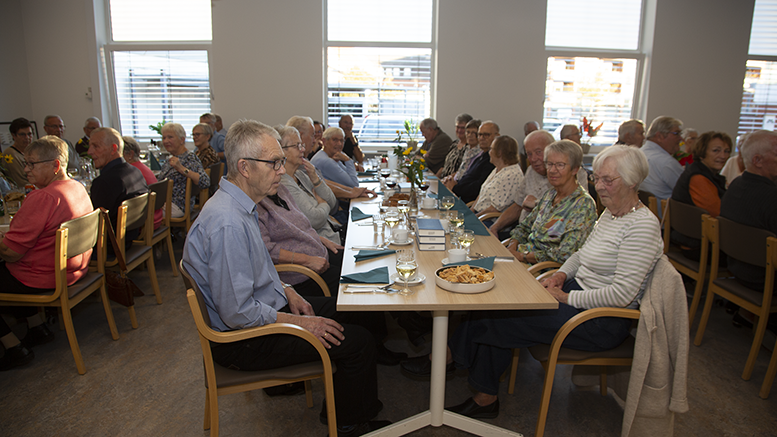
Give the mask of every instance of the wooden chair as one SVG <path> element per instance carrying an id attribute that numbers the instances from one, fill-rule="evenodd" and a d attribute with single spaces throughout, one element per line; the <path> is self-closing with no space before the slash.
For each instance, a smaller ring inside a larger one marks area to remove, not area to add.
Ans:
<path id="1" fill-rule="evenodd" d="M 658 210 L 658 202 L 656 197 L 651 193 L 647 191 L 639 190 L 638 193 L 639 200 L 650 209 L 659 220 L 661 220 Z"/>
<path id="2" fill-rule="evenodd" d="M 704 286 L 708 265 L 708 237 L 702 233 L 702 217 L 707 214 L 706 210 L 695 206 L 682 203 L 670 198 L 664 205 L 664 228 L 663 232 L 664 252 L 677 271 L 695 280 L 696 284 L 689 312 L 689 327 L 692 326 Z M 696 239 L 701 241 L 699 262 L 684 256 L 679 246 L 671 244 L 670 237 L 672 229 L 690 238 Z"/>
<path id="3" fill-rule="evenodd" d="M 768 231 L 736 223 L 723 217 L 713 218 L 705 215 L 703 231 L 712 244 L 712 254 L 710 280 L 702 316 L 694 342 L 697 347 L 701 344 L 715 296 L 718 295 L 755 314 L 758 318 L 755 334 L 742 376 L 743 380 L 749 380 L 759 352 L 770 313 L 777 312 L 777 306 L 772 301 L 774 282 L 774 271 L 777 266 L 777 239 L 774 234 Z M 765 283 L 763 292 L 753 290 L 740 284 L 735 278 L 718 278 L 720 252 L 724 252 L 730 258 L 765 268 Z"/>
<path id="4" fill-rule="evenodd" d="M 594 318 L 603 317 L 616 317 L 634 319 L 638 320 L 640 316 L 639 310 L 631 309 L 602 307 L 587 310 L 580 313 L 568 320 L 560 329 L 554 338 L 551 345 L 539 345 L 528 348 L 534 358 L 541 362 L 545 371 L 542 397 L 535 437 L 543 437 L 557 364 L 576 365 L 592 365 L 601 366 L 600 383 L 600 391 L 603 396 L 607 395 L 606 374 L 606 366 L 630 366 L 632 362 L 635 340 L 631 335 L 619 346 L 611 350 L 599 352 L 590 352 L 574 350 L 560 347 L 564 340 L 579 325 Z"/>
<path id="5" fill-rule="evenodd" d="M 199 196 L 201 191 L 199 186 L 193 184 L 191 179 L 187 178 L 185 189 L 185 196 L 184 215 L 178 218 L 170 217 L 171 212 L 171 208 L 169 205 L 166 209 L 166 216 L 171 218 L 169 220 L 171 227 L 180 227 L 184 228 L 185 232 L 188 232 L 192 223 L 196 218 L 198 211 L 192 208 L 191 198 L 194 196 Z"/>
<path id="6" fill-rule="evenodd" d="M 178 271 L 173 248 L 170 222 L 172 195 L 173 181 L 169 179 L 165 179 L 149 186 L 149 193 L 155 193 L 154 209 L 156 210 L 165 207 L 166 209 L 162 223 L 157 229 L 153 229 L 153 221 L 150 228 L 152 231 L 150 245 L 154 246 L 163 240 L 167 240 L 167 250 L 169 255 L 171 267 L 174 276 L 178 277 Z M 144 235 L 142 239 L 136 241 L 148 245 L 149 244 Z"/>
<path id="7" fill-rule="evenodd" d="M 63 223 L 55 233 L 54 265 L 55 287 L 53 294 L 35 295 L 0 293 L 0 306 L 43 306 L 60 308 L 63 322 L 79 374 L 85 374 L 86 370 L 74 329 L 71 313 L 71 309 L 98 289 L 113 340 L 118 340 L 119 336 L 105 286 L 104 267 L 104 253 L 105 231 L 104 224 L 98 209 L 81 217 Z M 97 272 L 89 272 L 74 284 L 67 286 L 67 260 L 88 251 L 93 248 L 98 252 Z"/>
<path id="8" fill-rule="evenodd" d="M 489 219 L 501 217 L 501 212 L 488 212 L 490 213 L 486 213 L 478 215 L 477 218 L 482 222 Z"/>
<path id="9" fill-rule="evenodd" d="M 775 374 L 777 374 L 777 341 L 773 350 L 772 355 L 759 395 L 763 399 L 767 399 L 769 395 L 771 387 L 773 384 L 775 378 Z"/>
<path id="10" fill-rule="evenodd" d="M 208 191 L 209 197 L 212 197 L 219 188 L 221 178 L 224 174 L 225 163 L 220 162 L 209 167 L 210 172 L 209 175 L 211 182 L 210 186 Z"/>
<path id="11" fill-rule="evenodd" d="M 322 291 L 325 297 L 331 297 L 331 293 L 326 283 L 321 276 L 311 269 L 301 265 L 295 264 L 276 264 L 275 268 L 278 273 L 283 272 L 293 272 L 302 274 L 314 280 L 318 284 Z"/>
<path id="12" fill-rule="evenodd" d="M 204 190 L 200 189 L 195 203 L 193 206 L 194 209 L 198 211 L 202 209 L 202 208 L 209 198 L 210 194 L 211 194 L 210 189 L 210 185 L 209 188 Z M 215 165 L 203 170 L 209 178 L 213 171 L 211 169 L 219 164 L 213 164 Z"/>
<path id="13" fill-rule="evenodd" d="M 282 323 L 278 323 L 226 332 L 212 330 L 208 311 L 201 291 L 181 261 L 180 269 L 187 289 L 187 298 L 198 332 L 204 361 L 206 394 L 204 421 L 204 430 L 210 429 L 210 437 L 217 437 L 219 420 L 218 403 L 218 396 L 243 392 L 301 381 L 305 381 L 308 409 L 313 407 L 312 395 L 310 391 L 310 379 L 322 378 L 324 383 L 329 435 L 333 437 L 337 436 L 335 403 L 332 376 L 334 369 L 326 350 L 319 340 L 306 330 L 296 325 Z M 211 352 L 211 343 L 230 343 L 273 334 L 281 334 L 297 336 L 311 344 L 319 353 L 322 361 L 301 364 L 275 369 L 259 371 L 241 371 L 225 368 L 214 362 Z"/>
<path id="14" fill-rule="evenodd" d="M 140 265 L 145 263 L 156 299 L 157 304 L 161 304 L 162 300 L 157 278 L 151 242 L 154 216 L 156 193 L 147 193 L 124 201 L 118 211 L 116 231 L 117 242 L 124 257 L 128 273 Z M 133 243 L 129 249 L 125 249 L 126 232 L 144 227 L 143 238 L 144 244 Z M 118 269 L 118 265 L 108 266 Z M 138 327 L 133 324 L 133 328 Z"/>

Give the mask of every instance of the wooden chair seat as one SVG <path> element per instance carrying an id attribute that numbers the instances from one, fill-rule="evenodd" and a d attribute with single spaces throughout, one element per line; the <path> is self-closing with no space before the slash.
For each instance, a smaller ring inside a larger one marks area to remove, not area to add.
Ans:
<path id="1" fill-rule="evenodd" d="M 610 350 L 599 352 L 593 352 L 570 349 L 563 347 L 559 349 L 557 364 L 565 364 L 565 362 L 573 362 L 576 364 L 583 362 L 590 362 L 594 360 L 603 359 L 607 360 L 614 359 L 632 359 L 634 350 L 635 340 L 634 336 L 630 336 L 619 346 Z M 531 355 L 540 362 L 547 361 L 550 354 L 551 345 L 537 345 L 529 348 Z"/>
<path id="2" fill-rule="evenodd" d="M 78 295 L 86 290 L 91 288 L 105 277 L 102 273 L 88 271 L 87 274 L 78 281 L 72 285 L 67 287 L 68 297 L 71 299 L 75 298 Z"/>
<path id="3" fill-rule="evenodd" d="M 266 386 L 272 386 L 287 383 L 284 381 L 296 380 L 300 380 L 312 375 L 322 375 L 324 372 L 323 362 L 302 363 L 281 368 L 258 371 L 249 371 L 235 370 L 223 367 L 214 362 L 214 369 L 216 377 L 217 388 L 222 389 L 232 386 L 250 384 L 260 381 L 263 385 L 271 381 L 277 381 L 277 384 L 269 384 Z M 205 386 L 208 387 L 208 379 L 206 376 L 205 381 Z M 335 367 L 333 362 L 332 366 L 334 373 Z"/>

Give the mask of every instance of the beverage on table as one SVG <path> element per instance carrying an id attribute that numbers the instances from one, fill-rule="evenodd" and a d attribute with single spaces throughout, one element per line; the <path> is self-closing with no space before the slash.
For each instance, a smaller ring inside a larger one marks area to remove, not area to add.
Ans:
<path id="1" fill-rule="evenodd" d="M 400 294 L 405 296 L 413 294 L 415 291 L 408 289 L 408 282 L 416 273 L 418 266 L 414 256 L 414 251 L 409 249 L 404 250 L 397 250 L 397 256 L 396 267 L 398 275 L 404 280 L 404 287 L 400 292 Z"/>
<path id="2" fill-rule="evenodd" d="M 466 249 L 468 256 L 470 251 L 470 247 L 475 241 L 474 231 L 470 230 L 463 230 L 458 235 L 458 241 L 462 248 Z"/>
<path id="3" fill-rule="evenodd" d="M 464 222 L 464 218 L 463 214 L 462 214 L 457 211 L 452 211 L 448 213 L 450 214 L 448 219 L 450 224 L 452 228 L 460 228 L 463 226 Z"/>
<path id="4" fill-rule="evenodd" d="M 455 205 L 455 201 L 454 197 L 450 196 L 444 196 L 441 200 L 441 205 L 442 209 L 446 210 L 446 211 L 451 209 Z"/>

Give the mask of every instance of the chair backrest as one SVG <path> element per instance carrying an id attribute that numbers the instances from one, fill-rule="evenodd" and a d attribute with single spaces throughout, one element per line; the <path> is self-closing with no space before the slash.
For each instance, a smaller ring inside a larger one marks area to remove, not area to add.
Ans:
<path id="1" fill-rule="evenodd" d="M 211 183 L 209 189 L 209 196 L 213 196 L 214 193 L 218 190 L 221 178 L 224 173 L 224 168 L 225 164 L 223 162 L 219 162 L 210 166 L 209 169 L 211 170 L 209 175 Z"/>
<path id="2" fill-rule="evenodd" d="M 655 196 L 650 192 L 642 190 L 638 190 L 638 196 L 641 203 L 647 206 L 649 205 L 650 200 L 649 200 L 651 196 Z"/>
<path id="3" fill-rule="evenodd" d="M 165 179 L 156 183 L 149 185 L 149 192 L 156 193 L 156 199 L 154 205 L 154 209 L 156 210 L 166 206 L 166 211 L 163 223 L 164 226 L 169 226 L 169 220 L 171 213 L 171 205 L 172 197 L 173 181 L 169 179 Z"/>
<path id="4" fill-rule="evenodd" d="M 767 237 L 775 237 L 775 234 L 766 230 L 744 225 L 722 217 L 718 217 L 718 230 L 719 248 L 729 256 L 746 263 L 762 267 L 766 266 L 768 248 L 767 243 Z"/>
<path id="5" fill-rule="evenodd" d="M 667 220 L 669 227 L 688 237 L 698 239 L 702 239 L 702 228 L 701 215 L 709 213 L 702 208 L 680 202 L 673 199 L 668 200 Z"/>
<path id="6" fill-rule="evenodd" d="M 182 259 L 179 266 L 186 289 L 192 289 L 196 296 L 201 315 L 203 320 L 207 326 L 211 326 L 211 323 L 205 302 L 201 291 L 199 287 L 194 280 L 186 268 Z"/>
<path id="7" fill-rule="evenodd" d="M 81 254 L 93 248 L 97 251 L 97 269 L 101 274 L 104 270 L 105 258 L 104 242 L 105 238 L 105 224 L 100 213 L 100 209 L 96 209 L 85 215 L 63 223 L 56 232 L 54 262 L 56 290 L 54 295 L 57 296 L 67 289 L 67 260 Z"/>
<path id="8" fill-rule="evenodd" d="M 148 213 L 149 193 L 145 193 L 122 202 L 122 206 L 127 206 L 126 229 L 127 231 L 137 229 L 145 225 Z"/>

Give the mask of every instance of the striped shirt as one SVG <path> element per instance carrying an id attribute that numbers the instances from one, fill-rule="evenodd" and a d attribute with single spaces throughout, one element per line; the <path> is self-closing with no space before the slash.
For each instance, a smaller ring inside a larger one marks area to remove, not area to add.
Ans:
<path id="1" fill-rule="evenodd" d="M 560 271 L 566 273 L 568 279 L 575 278 L 583 290 L 570 291 L 568 304 L 577 308 L 616 307 L 637 308 L 646 287 L 649 274 L 663 253 L 663 242 L 660 235 L 660 226 L 658 221 L 648 208 L 644 207 L 614 220 L 608 209 L 603 212 L 582 248 L 565 262 Z"/>

